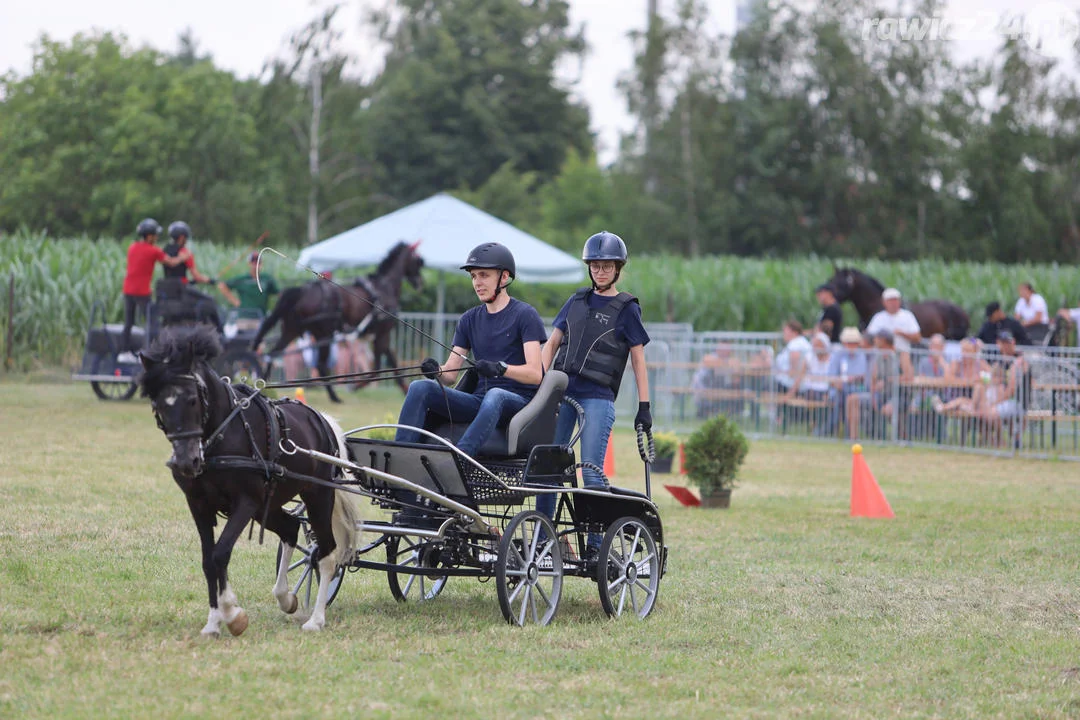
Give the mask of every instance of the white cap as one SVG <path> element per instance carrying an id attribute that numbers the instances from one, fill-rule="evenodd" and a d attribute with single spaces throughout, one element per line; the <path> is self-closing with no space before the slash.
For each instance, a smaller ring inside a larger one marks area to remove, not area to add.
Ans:
<path id="1" fill-rule="evenodd" d="M 902 296 L 899 290 L 895 288 L 889 288 L 885 289 L 882 295 L 883 300 L 900 299 Z"/>

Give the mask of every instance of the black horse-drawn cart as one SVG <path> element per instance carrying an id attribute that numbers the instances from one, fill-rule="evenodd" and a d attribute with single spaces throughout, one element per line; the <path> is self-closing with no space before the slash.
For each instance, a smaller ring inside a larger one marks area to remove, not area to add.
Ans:
<path id="1" fill-rule="evenodd" d="M 133 326 L 131 332 L 132 353 L 148 347 L 164 327 L 205 323 L 218 328 L 224 350 L 214 363 L 214 369 L 223 376 L 257 379 L 263 375 L 260 359 L 249 347 L 258 328 L 235 320 L 236 311 L 230 311 L 223 323 L 217 307 L 212 300 L 192 296 L 177 279 L 162 279 L 157 284 L 145 326 Z M 121 323 L 106 323 L 104 305 L 97 300 L 92 306 L 83 357 L 79 370 L 71 376 L 73 380 L 88 381 L 95 394 L 102 400 L 129 400 L 137 391 L 136 376 L 141 368 L 138 361 L 123 362 L 120 355 L 124 352 Z"/>
<path id="2" fill-rule="evenodd" d="M 428 425 L 423 431 L 424 443 L 402 443 L 365 437 L 365 432 L 397 425 L 374 425 L 347 432 L 349 460 L 296 447 L 285 448 L 344 468 L 356 479 L 346 482 L 354 492 L 367 496 L 388 519 L 365 521 L 361 528 L 375 538 L 357 551 L 352 561 L 339 568 L 330 586 L 329 601 L 337 594 L 346 570 L 375 569 L 385 572 L 391 593 L 398 601 L 435 599 L 452 576 L 494 579 L 503 617 L 512 624 L 548 624 L 557 612 L 564 576 L 588 577 L 597 583 L 601 603 L 608 616 L 633 615 L 643 619 L 653 610 L 667 557 L 660 514 L 648 494 L 617 488 L 589 489 L 578 486 L 573 440 L 568 447 L 551 444 L 558 410 L 578 413 L 582 423 L 587 421 L 578 405 L 563 399 L 568 377 L 556 371 L 547 373 L 534 399 L 473 458 L 459 451 L 452 441 L 464 427 Z M 302 607 L 310 606 L 318 580 L 314 538 L 306 522 L 304 506 L 298 504 L 291 511 L 302 520 L 301 558 L 290 566 L 290 584 Z M 651 436 L 639 431 L 639 445 L 647 472 L 651 457 Z M 537 510 L 537 499 L 546 494 L 555 498 L 554 518 Z M 590 532 L 604 537 L 598 551 L 587 544 Z M 380 548 L 386 560 L 367 557 Z"/>

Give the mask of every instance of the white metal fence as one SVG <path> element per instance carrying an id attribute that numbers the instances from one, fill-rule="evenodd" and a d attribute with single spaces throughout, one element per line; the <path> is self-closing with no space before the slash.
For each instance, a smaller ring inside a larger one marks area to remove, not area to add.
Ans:
<path id="1" fill-rule="evenodd" d="M 931 354 L 919 348 L 910 353 L 910 367 L 877 351 L 866 351 L 879 376 L 860 382 L 825 376 L 804 378 L 805 386 L 792 392 L 778 384 L 773 362 L 782 346 L 781 333 L 694 332 L 691 325 L 679 323 L 646 324 L 652 342 L 645 348 L 655 428 L 689 433 L 705 419 L 721 412 L 736 420 L 745 432 L 754 437 L 797 438 L 839 442 L 868 441 L 1000 454 L 1080 460 L 1080 348 L 1020 348 L 1024 372 L 1007 397 L 997 397 L 1009 389 L 1008 376 L 1014 361 L 1000 356 L 995 348 L 982 348 L 965 359 L 961 343 L 949 343 L 942 358 L 929 365 Z M 395 350 L 403 363 L 429 357 L 444 358 L 447 351 L 435 342 L 450 344 L 458 316 L 406 312 L 401 318 L 430 337 L 401 326 L 395 332 Z M 629 426 L 636 412 L 638 400 L 633 373 L 627 369 L 616 405 L 617 423 Z"/>

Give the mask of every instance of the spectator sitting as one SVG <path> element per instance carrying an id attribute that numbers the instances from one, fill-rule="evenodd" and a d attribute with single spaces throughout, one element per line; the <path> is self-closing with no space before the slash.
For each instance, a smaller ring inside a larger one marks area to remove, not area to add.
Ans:
<path id="1" fill-rule="evenodd" d="M 901 307 L 901 292 L 895 288 L 888 288 L 881 294 L 885 309 L 876 313 L 866 329 L 876 337 L 884 331 L 890 335 L 896 351 L 900 353 L 901 368 L 907 378 L 912 376 L 910 353 L 912 343 L 920 343 L 922 338 L 919 323 L 912 312 Z M 875 347 L 880 347 L 880 343 L 875 343 Z"/>
<path id="2" fill-rule="evenodd" d="M 838 343 L 842 325 L 842 310 L 835 297 L 835 292 L 832 286 L 826 283 L 816 288 L 816 298 L 822 310 L 815 327 L 815 331 L 825 333 L 831 343 Z"/>
<path id="3" fill-rule="evenodd" d="M 876 420 L 875 415 L 879 414 L 883 417 L 892 416 L 894 409 L 892 402 L 894 386 L 899 376 L 899 363 L 893 335 L 885 330 L 875 335 L 875 354 L 870 363 L 870 372 L 869 391 L 850 395 L 847 399 L 848 430 L 850 439 L 858 439 L 860 432 L 860 414 L 863 406 L 869 407 L 871 414 L 871 421 Z"/>
<path id="4" fill-rule="evenodd" d="M 1018 320 L 1007 316 L 998 302 L 994 301 L 988 304 L 985 310 L 986 320 L 976 336 L 985 344 L 990 345 L 996 343 L 998 333 L 1002 330 L 1009 330 L 1021 345 L 1030 345 L 1031 341 L 1026 329 Z"/>
<path id="5" fill-rule="evenodd" d="M 801 395 L 810 399 L 817 400 L 824 399 L 829 390 L 829 375 L 831 348 L 828 336 L 823 332 L 817 332 L 811 341 L 812 353 L 803 365 L 798 375 L 794 375 L 794 384 L 788 394 L 792 396 L 796 391 Z"/>
<path id="6" fill-rule="evenodd" d="M 785 346 L 773 361 L 773 391 L 779 394 L 787 393 L 795 387 L 795 377 L 803 372 L 803 366 L 809 359 L 813 352 L 810 341 L 802 334 L 803 330 L 802 326 L 797 320 L 789 320 L 783 325 L 782 330 Z"/>
<path id="7" fill-rule="evenodd" d="M 1048 329 L 1049 315 L 1048 307 L 1044 298 L 1034 291 L 1032 284 L 1025 282 L 1018 285 L 1018 292 L 1019 298 L 1014 308 L 1014 317 L 1027 329 L 1030 339 L 1036 342 L 1041 342 Z"/>
<path id="8" fill-rule="evenodd" d="M 841 348 L 831 354 L 826 374 L 829 378 L 829 395 L 833 402 L 827 425 L 822 434 L 829 435 L 834 434 L 839 422 L 844 419 L 847 397 L 865 391 L 868 386 L 869 360 L 867 353 L 861 346 L 863 336 L 856 327 L 845 327 L 840 335 Z"/>
<path id="9" fill-rule="evenodd" d="M 999 356 L 995 364 L 1005 370 L 1006 378 L 1004 399 L 995 406 L 995 417 L 1000 419 L 1020 417 L 1027 408 L 1031 394 L 1031 370 L 1026 358 L 1016 348 L 1016 340 L 1009 331 L 1001 331 L 998 336 L 997 343 Z"/>
<path id="10" fill-rule="evenodd" d="M 741 379 L 734 373 L 740 362 L 733 355 L 731 345 L 720 342 L 713 353 L 706 354 L 702 359 L 691 381 L 691 388 L 694 392 L 697 416 L 701 418 L 706 418 L 732 409 L 727 401 L 723 401 L 710 391 L 722 389 L 733 389 L 741 383 Z M 741 402 L 737 409 L 741 411 Z"/>
<path id="11" fill-rule="evenodd" d="M 929 341 L 929 352 L 919 360 L 916 374 L 919 378 L 940 379 L 946 381 L 951 380 L 951 365 L 945 359 L 946 340 L 942 334 L 934 334 Z M 944 387 L 913 392 L 910 405 L 913 411 L 935 407 L 940 402 Z"/>
<path id="12" fill-rule="evenodd" d="M 1063 307 L 1058 311 L 1057 316 L 1074 327 L 1080 325 L 1080 307 L 1070 308 Z M 1080 332 L 1078 332 L 1077 341 L 1078 346 L 1080 346 Z M 1018 343 L 1020 341 L 1019 335 L 1017 336 Z"/>

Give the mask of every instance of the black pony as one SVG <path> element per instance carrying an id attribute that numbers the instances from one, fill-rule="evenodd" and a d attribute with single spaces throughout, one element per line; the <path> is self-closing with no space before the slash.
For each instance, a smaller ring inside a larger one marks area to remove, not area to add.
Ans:
<path id="1" fill-rule="evenodd" d="M 854 268 L 834 268 L 834 274 L 829 283 L 833 288 L 837 302 L 851 301 L 859 314 L 861 327 L 865 328 L 875 314 L 885 308 L 881 296 L 885 288 L 878 280 Z M 939 333 L 952 340 L 960 340 L 966 336 L 970 327 L 969 315 L 956 304 L 943 300 L 931 300 L 911 304 L 908 309 L 916 316 L 923 338 Z"/>
<path id="2" fill-rule="evenodd" d="M 398 242 L 373 272 L 365 278 L 357 278 L 349 288 L 343 288 L 329 282 L 316 280 L 302 286 L 288 288 L 283 291 L 272 313 L 264 319 L 252 343 L 252 348 L 257 348 L 267 333 L 281 320 L 282 326 L 281 336 L 270 352 L 277 354 L 305 332 L 311 333 L 318 343 L 317 369 L 322 377 L 329 375 L 330 343 L 336 331 L 358 329 L 361 335 L 371 335 L 376 371 L 382 367 L 382 358 L 386 358 L 390 367 L 398 367 L 398 360 L 390 344 L 390 334 L 396 323 L 394 315 L 399 311 L 402 280 L 406 280 L 417 289 L 421 289 L 423 261 L 416 251 L 418 243 Z M 332 386 L 328 383 L 327 390 L 332 401 L 340 402 Z M 397 379 L 403 392 L 407 390 L 405 380 Z M 375 309 L 375 304 L 387 312 Z"/>
<path id="3" fill-rule="evenodd" d="M 144 371 L 140 379 L 143 395 L 150 399 L 157 423 L 172 444 L 173 455 L 166 464 L 186 498 L 200 538 L 203 570 L 207 581 L 210 611 L 202 635 L 218 636 L 223 621 L 234 636 L 242 633 L 249 622 L 228 582 L 227 569 L 233 546 L 245 527 L 253 518 L 280 537 L 282 544 L 278 575 L 273 593 L 283 611 L 292 615 L 299 604 L 288 585 L 287 572 L 298 538 L 299 520 L 281 508 L 299 494 L 318 542 L 316 553 L 320 582 L 316 601 L 302 629 L 319 630 L 324 626 L 328 587 L 338 567 L 352 557 L 357 537 L 357 513 L 350 494 L 334 487 L 335 474 L 332 467 L 301 454 L 286 454 L 295 445 L 346 457 L 345 443 L 334 421 L 302 404 L 291 401 L 268 401 L 251 387 L 230 384 L 217 375 L 210 364 L 221 351 L 217 333 L 210 325 L 166 328 L 141 358 Z M 216 542 L 213 533 L 219 513 L 228 518 Z"/>

